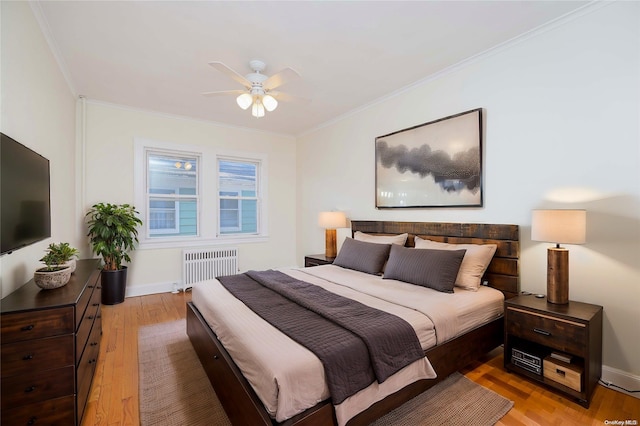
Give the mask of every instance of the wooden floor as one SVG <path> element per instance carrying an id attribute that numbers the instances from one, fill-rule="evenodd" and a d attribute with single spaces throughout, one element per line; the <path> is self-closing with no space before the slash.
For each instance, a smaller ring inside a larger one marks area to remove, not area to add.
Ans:
<path id="1" fill-rule="evenodd" d="M 121 305 L 102 306 L 103 338 L 98 363 L 82 425 L 139 425 L 138 388 L 138 355 L 137 336 L 139 327 L 184 318 L 186 314 L 186 302 L 190 300 L 190 293 L 165 294 L 128 298 Z M 482 360 L 471 365 L 462 371 L 470 379 L 514 401 L 514 407 L 497 425 L 598 425 L 609 424 L 613 421 L 637 421 L 626 425 L 638 425 L 640 421 L 640 400 L 601 386 L 597 386 L 590 408 L 586 409 L 556 394 L 506 371 L 502 367 L 503 361 L 502 352 L 499 347 Z"/>

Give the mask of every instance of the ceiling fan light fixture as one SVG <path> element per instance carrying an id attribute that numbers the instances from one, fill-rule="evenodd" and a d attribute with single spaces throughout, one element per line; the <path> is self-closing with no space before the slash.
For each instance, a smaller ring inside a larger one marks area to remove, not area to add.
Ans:
<path id="1" fill-rule="evenodd" d="M 274 111 L 277 108 L 278 104 L 277 100 L 272 96 L 267 94 L 262 99 L 262 103 L 267 111 L 270 112 Z"/>
<path id="2" fill-rule="evenodd" d="M 265 113 L 265 108 L 263 104 L 258 100 L 255 101 L 252 107 L 252 115 L 257 118 L 259 118 L 264 117 Z"/>
<path id="3" fill-rule="evenodd" d="M 244 110 L 248 109 L 252 104 L 253 102 L 253 97 L 248 93 L 244 93 L 240 95 L 236 98 L 236 99 L 238 106 Z"/>

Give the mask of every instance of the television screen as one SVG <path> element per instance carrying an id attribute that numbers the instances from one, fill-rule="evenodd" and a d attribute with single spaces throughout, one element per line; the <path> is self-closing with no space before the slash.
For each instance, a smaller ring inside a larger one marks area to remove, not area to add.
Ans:
<path id="1" fill-rule="evenodd" d="M 0 150 L 0 189 L 1 255 L 47 238 L 51 236 L 49 160 L 5 135 L 1 133 Z"/>

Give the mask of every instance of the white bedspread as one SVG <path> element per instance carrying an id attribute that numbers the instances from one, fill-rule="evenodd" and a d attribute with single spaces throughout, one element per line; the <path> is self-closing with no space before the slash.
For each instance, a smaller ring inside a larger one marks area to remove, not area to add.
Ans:
<path id="1" fill-rule="evenodd" d="M 216 279 L 194 284 L 192 300 L 251 385 L 269 413 L 278 421 L 283 421 L 330 397 L 324 378 L 324 370 L 320 361 L 314 354 L 279 331 L 262 319 L 232 295 Z M 430 289 L 366 274 L 332 265 L 326 265 L 310 268 L 282 270 L 287 274 L 381 310 L 397 315 L 413 326 L 423 349 L 428 349 L 498 317 L 503 310 L 503 296 L 499 291 L 482 286 L 478 292 L 456 289 L 454 294 L 441 293 Z M 406 367 L 381 384 L 375 383 L 335 407 L 338 423 L 343 424 L 375 402 L 417 380 L 435 377 L 435 373 L 425 357 Z"/>

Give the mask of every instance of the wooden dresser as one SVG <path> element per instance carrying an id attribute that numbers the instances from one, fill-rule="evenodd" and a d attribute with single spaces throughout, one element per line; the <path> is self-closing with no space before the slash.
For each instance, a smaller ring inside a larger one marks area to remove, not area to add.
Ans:
<path id="1" fill-rule="evenodd" d="M 79 425 L 84 411 L 99 352 L 102 331 L 101 327 L 100 306 L 101 298 L 99 261 L 95 259 L 78 261 L 76 270 L 67 284 L 61 288 L 50 290 L 41 290 L 32 280 L 13 293 L 2 299 L 0 324 L 1 332 L 1 412 L 0 423 L 8 425 Z"/>

